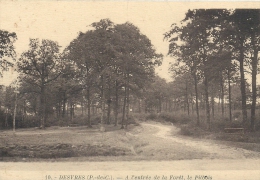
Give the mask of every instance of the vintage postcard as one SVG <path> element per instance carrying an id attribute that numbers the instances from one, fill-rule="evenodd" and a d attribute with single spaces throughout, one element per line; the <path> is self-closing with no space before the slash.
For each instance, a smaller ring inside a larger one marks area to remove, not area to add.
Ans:
<path id="1" fill-rule="evenodd" d="M 230 179 L 249 180 L 260 180 L 260 101 L 259 97 L 260 84 L 258 63 L 260 46 L 260 2 L 166 1 L 95 1 L 75 0 L 47 1 L 17 0 L 0 0 L 0 180 L 226 180 Z"/>

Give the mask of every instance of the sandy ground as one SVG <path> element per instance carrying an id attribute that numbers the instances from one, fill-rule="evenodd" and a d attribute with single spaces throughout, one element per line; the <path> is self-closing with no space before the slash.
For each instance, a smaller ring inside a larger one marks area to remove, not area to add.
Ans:
<path id="1" fill-rule="evenodd" d="M 256 159 L 260 159 L 260 153 L 258 152 L 247 150 L 240 148 L 233 147 L 221 144 L 221 141 L 208 140 L 202 139 L 195 139 L 183 136 L 180 136 L 176 133 L 178 133 L 179 129 L 174 126 L 170 126 L 159 124 L 144 123 L 141 125 L 145 128 L 154 127 L 158 129 L 158 132 L 154 134 L 154 136 L 159 137 L 166 141 L 170 144 L 178 144 L 184 147 L 182 151 L 186 151 L 188 149 L 193 151 L 194 152 L 206 153 L 208 155 L 203 158 L 218 159 L 239 159 L 241 160 L 250 158 Z"/>
<path id="2" fill-rule="evenodd" d="M 136 175 L 140 178 L 128 178 L 132 180 L 146 180 L 141 177 L 147 175 L 151 176 L 151 180 L 155 180 L 154 176 L 160 176 L 159 180 L 163 180 L 162 176 L 168 177 L 164 180 L 184 179 L 189 180 L 188 176 L 192 179 L 242 179 L 260 179 L 260 153 L 224 145 L 220 142 L 209 140 L 204 140 L 194 139 L 177 135 L 178 128 L 157 123 L 147 123 L 141 123 L 141 127 L 135 129 L 126 133 L 126 136 L 133 141 L 136 139 L 142 139 L 143 143 L 138 143 L 138 146 L 133 147 L 133 151 L 139 156 L 149 156 L 151 160 L 139 161 L 111 161 L 97 162 L 93 161 L 89 162 L 85 161 L 75 162 L 71 161 L 67 162 L 16 162 L 4 162 L 0 163 L 0 180 L 13 179 L 65 179 L 60 175 L 83 175 L 84 179 L 95 180 L 102 180 L 98 175 L 110 175 L 102 177 L 105 180 L 128 180 L 127 175 L 131 176 Z M 167 159 L 158 161 L 162 153 Z M 68 178 L 74 180 L 76 176 Z"/>

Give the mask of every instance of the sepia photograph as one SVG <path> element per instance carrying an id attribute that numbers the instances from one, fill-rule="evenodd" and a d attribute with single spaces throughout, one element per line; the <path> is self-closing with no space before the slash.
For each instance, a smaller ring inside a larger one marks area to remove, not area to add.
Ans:
<path id="1" fill-rule="evenodd" d="M 255 2 L 133 1 L 41 0 L 37 1 L 27 0 L 0 0 L 0 180 L 228 180 L 260 180 L 260 67 L 259 63 L 260 51 L 260 2 Z"/>

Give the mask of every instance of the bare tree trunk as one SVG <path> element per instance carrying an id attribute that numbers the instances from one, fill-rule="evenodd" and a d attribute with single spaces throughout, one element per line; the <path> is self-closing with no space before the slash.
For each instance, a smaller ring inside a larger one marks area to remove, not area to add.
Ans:
<path id="1" fill-rule="evenodd" d="M 229 99 L 229 117 L 230 123 L 232 120 L 232 104 L 231 89 L 231 82 L 230 71 L 230 67 L 228 70 L 228 85 Z"/>
<path id="2" fill-rule="evenodd" d="M 116 79 L 115 84 L 115 106 L 114 110 L 115 118 L 115 126 L 119 125 L 118 124 L 118 83 Z"/>
<path id="3" fill-rule="evenodd" d="M 221 93 L 221 106 L 222 120 L 224 117 L 224 85 L 222 72 L 220 72 L 220 79 Z"/>
<path id="4" fill-rule="evenodd" d="M 15 132 L 16 123 L 15 122 L 16 115 L 17 103 L 17 92 L 15 92 L 15 100 L 14 109 L 13 122 L 13 131 Z"/>
<path id="5" fill-rule="evenodd" d="M 110 118 L 111 112 L 111 100 L 109 97 L 107 104 L 108 104 L 107 111 L 107 124 L 110 124 L 111 122 L 111 116 Z"/>
<path id="6" fill-rule="evenodd" d="M 43 128 L 44 130 L 45 126 L 46 110 L 46 106 L 45 91 L 45 86 L 44 83 L 41 87 L 40 102 L 40 128 Z"/>
<path id="7" fill-rule="evenodd" d="M 257 90 L 256 85 L 257 73 L 258 57 L 258 47 L 256 46 L 255 39 L 255 34 L 253 33 L 251 37 L 252 41 L 252 45 L 253 45 L 254 52 L 252 60 L 252 97 L 251 114 L 251 122 L 250 126 L 252 132 L 253 131 L 255 130 L 255 118 L 256 120 L 255 114 L 256 106 Z"/>
<path id="8" fill-rule="evenodd" d="M 129 119 L 129 101 L 130 103 L 129 94 L 129 74 L 127 74 L 127 89 L 126 94 L 127 92 L 126 105 L 126 130 L 128 125 Z"/>
<path id="9" fill-rule="evenodd" d="M 208 126 L 209 131 L 211 129 L 210 114 L 210 108 L 209 101 L 208 86 L 208 79 L 206 76 L 204 81 L 205 89 L 205 96 L 206 110 L 206 114 Z"/>
<path id="10" fill-rule="evenodd" d="M 8 110 L 9 112 L 8 108 L 6 108 L 5 115 L 5 127 L 8 127 Z"/>
<path id="11" fill-rule="evenodd" d="M 186 80 L 185 94 L 185 98 L 187 106 L 188 117 L 190 115 L 190 111 L 189 108 L 190 110 L 189 105 L 188 92 L 188 83 Z"/>
<path id="12" fill-rule="evenodd" d="M 26 112 L 26 102 L 24 99 L 23 103 L 22 116 L 22 122 L 25 122 Z M 27 127 L 27 126 L 26 125 L 26 127 Z"/>
<path id="13" fill-rule="evenodd" d="M 84 113 L 84 103 L 82 99 L 81 104 L 81 114 L 83 117 Z M 82 98 L 83 100 L 83 97 Z"/>
<path id="14" fill-rule="evenodd" d="M 215 105 L 214 96 L 212 92 L 211 100 L 212 114 L 212 118 L 214 119 Z"/>
<path id="15" fill-rule="evenodd" d="M 109 82 L 108 87 L 109 85 L 108 89 L 108 93 L 107 106 L 108 104 L 107 111 L 107 124 L 108 124 L 112 123 L 110 122 L 111 118 L 110 119 L 111 109 L 111 93 L 110 82 L 109 80 L 108 84 Z"/>
<path id="16" fill-rule="evenodd" d="M 197 124 L 199 127 L 200 123 L 200 117 L 199 110 L 198 95 L 198 90 L 197 86 L 198 82 L 197 83 L 196 69 L 195 68 L 197 67 L 194 67 L 193 78 L 194 78 L 195 92 L 196 106 L 197 121 Z"/>
<path id="17" fill-rule="evenodd" d="M 92 127 L 91 120 L 91 104 L 90 95 L 90 91 L 88 87 L 87 89 L 87 112 L 88 110 L 87 114 L 88 112 L 87 121 L 88 127 L 91 128 Z"/>
<path id="18" fill-rule="evenodd" d="M 123 107 L 122 120 L 121 125 L 121 129 L 124 129 L 124 125 L 125 115 L 126 104 L 127 98 L 127 90 L 126 85 L 125 83 L 124 97 Z"/>
<path id="19" fill-rule="evenodd" d="M 162 107 L 162 101 L 160 96 L 159 98 L 158 111 L 160 113 L 161 113 Z"/>
<path id="20" fill-rule="evenodd" d="M 247 121 L 247 117 L 246 100 L 246 88 L 245 83 L 244 66 L 244 56 L 243 45 L 242 47 L 243 43 L 243 40 L 240 41 L 242 41 L 240 47 L 241 45 L 240 50 L 239 62 L 240 64 L 240 74 L 241 80 L 240 78 L 241 83 L 240 87 L 241 89 L 242 105 L 243 122 L 244 126 L 246 126 Z"/>
<path id="21" fill-rule="evenodd" d="M 73 119 L 73 115 L 74 107 L 72 102 L 70 102 L 70 119 L 73 124 L 74 117 Z"/>
<path id="22" fill-rule="evenodd" d="M 101 85 L 102 83 L 101 92 L 101 124 L 100 131 L 104 132 L 105 131 L 104 122 L 105 107 L 105 100 L 104 85 L 104 79 L 102 74 L 101 79 Z"/>
<path id="23" fill-rule="evenodd" d="M 191 93 L 190 97 L 191 95 L 191 112 L 193 116 L 194 113 L 194 107 L 193 98 L 193 94 Z"/>
<path id="24" fill-rule="evenodd" d="M 63 92 L 63 103 L 62 116 L 64 119 L 66 112 L 66 94 L 67 93 Z"/>

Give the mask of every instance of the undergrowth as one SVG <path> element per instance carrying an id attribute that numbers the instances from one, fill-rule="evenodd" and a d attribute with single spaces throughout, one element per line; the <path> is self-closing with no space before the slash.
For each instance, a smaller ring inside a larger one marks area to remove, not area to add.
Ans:
<path id="1" fill-rule="evenodd" d="M 234 119 L 230 122 L 228 117 L 223 117 L 219 114 L 215 114 L 214 118 L 211 117 L 210 129 L 208 128 L 208 124 L 206 120 L 206 115 L 200 115 L 200 123 L 201 124 L 197 125 L 197 119 L 195 114 L 191 115 L 188 115 L 182 112 L 164 112 L 160 113 L 151 113 L 146 115 L 146 120 L 160 121 L 164 121 L 169 122 L 175 125 L 180 128 L 180 134 L 182 135 L 189 136 L 197 138 L 202 138 L 222 140 L 228 141 L 241 142 L 260 143 L 260 122 L 258 119 L 255 124 L 255 132 L 250 132 L 249 127 L 245 128 L 245 133 L 238 133 L 234 134 L 230 133 L 225 133 L 225 128 L 240 128 L 244 127 L 242 123 L 241 113 L 237 112 L 234 112 L 233 117 Z"/>

